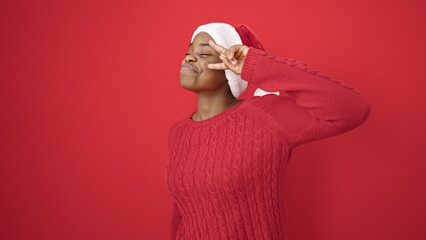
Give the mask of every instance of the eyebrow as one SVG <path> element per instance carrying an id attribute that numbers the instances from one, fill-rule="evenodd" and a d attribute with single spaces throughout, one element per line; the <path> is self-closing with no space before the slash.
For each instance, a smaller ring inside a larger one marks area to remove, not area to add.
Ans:
<path id="1" fill-rule="evenodd" d="M 202 47 L 209 46 L 211 49 L 211 47 L 209 43 L 201 43 L 198 45 Z M 189 47 L 193 45 L 191 42 L 189 45 Z"/>

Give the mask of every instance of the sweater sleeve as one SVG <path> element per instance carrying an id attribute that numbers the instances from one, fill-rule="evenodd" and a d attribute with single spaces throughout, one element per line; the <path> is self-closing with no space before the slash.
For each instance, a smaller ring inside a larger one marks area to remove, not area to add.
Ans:
<path id="1" fill-rule="evenodd" d="M 274 94 L 263 95 L 251 103 L 268 115 L 279 128 L 286 135 L 293 147 L 312 141 L 340 134 L 355 128 L 363 123 L 370 113 L 370 105 L 360 92 L 338 79 L 321 72 L 298 60 L 276 56 L 262 50 L 250 47 L 243 64 L 241 75 L 242 79 L 268 92 L 285 91 L 288 96 L 278 96 Z"/>
<path id="2" fill-rule="evenodd" d="M 182 218 L 182 217 L 176 205 L 176 203 L 173 203 L 172 219 L 171 222 L 171 240 L 175 240 L 179 225 L 180 225 Z"/>

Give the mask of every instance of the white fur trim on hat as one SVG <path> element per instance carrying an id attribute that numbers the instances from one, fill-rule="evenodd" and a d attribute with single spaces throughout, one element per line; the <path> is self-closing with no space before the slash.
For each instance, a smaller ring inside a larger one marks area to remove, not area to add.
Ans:
<path id="1" fill-rule="evenodd" d="M 197 28 L 193 34 L 191 40 L 191 44 L 197 33 L 204 32 L 208 33 L 215 42 L 223 47 L 228 49 L 234 45 L 241 45 L 242 41 L 238 33 L 233 26 L 226 23 L 213 22 L 208 24 L 202 25 Z M 240 78 L 241 77 L 230 70 L 225 70 L 225 75 L 228 81 L 228 84 L 232 93 L 235 98 L 237 98 L 247 89 L 248 82 Z M 274 94 L 279 95 L 279 92 L 267 92 L 259 88 L 257 88 L 253 96 L 262 96 L 268 94 Z"/>

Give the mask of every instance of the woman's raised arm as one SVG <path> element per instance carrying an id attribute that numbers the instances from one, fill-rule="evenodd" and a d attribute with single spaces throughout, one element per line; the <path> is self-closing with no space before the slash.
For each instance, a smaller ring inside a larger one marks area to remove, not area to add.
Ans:
<path id="1" fill-rule="evenodd" d="M 276 56 L 265 51 L 250 47 L 244 60 L 241 72 L 241 78 L 266 91 L 285 91 L 290 97 L 271 94 L 265 95 L 252 102 L 275 120 L 294 146 L 311 141 L 337 135 L 355 128 L 364 122 L 370 113 L 370 104 L 358 91 L 340 80 L 319 71 L 298 60 Z"/>

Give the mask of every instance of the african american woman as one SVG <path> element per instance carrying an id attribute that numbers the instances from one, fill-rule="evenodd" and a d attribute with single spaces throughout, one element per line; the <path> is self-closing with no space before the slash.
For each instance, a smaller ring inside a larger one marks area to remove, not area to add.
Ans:
<path id="1" fill-rule="evenodd" d="M 181 64 L 180 83 L 183 88 L 198 95 L 198 109 L 173 124 L 169 129 L 168 136 L 169 161 L 165 173 L 165 184 L 173 200 L 172 227 L 171 239 L 187 240 L 192 239 L 269 239 L 280 240 L 287 239 L 285 225 L 287 218 L 284 200 L 284 174 L 293 149 L 305 143 L 334 136 L 350 131 L 363 123 L 370 113 L 370 105 L 360 92 L 338 79 L 317 70 L 299 60 L 277 56 L 266 52 L 254 33 L 247 25 L 241 24 L 234 27 L 225 23 L 209 23 L 198 27 L 193 34 L 189 48 Z M 242 100 L 236 99 L 246 89 L 248 82 L 257 87 L 253 97 Z"/>

